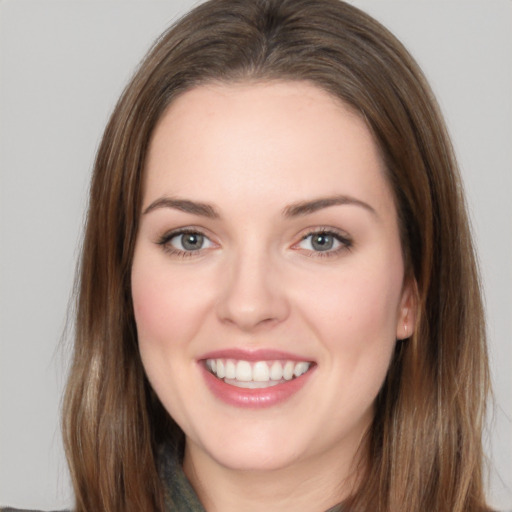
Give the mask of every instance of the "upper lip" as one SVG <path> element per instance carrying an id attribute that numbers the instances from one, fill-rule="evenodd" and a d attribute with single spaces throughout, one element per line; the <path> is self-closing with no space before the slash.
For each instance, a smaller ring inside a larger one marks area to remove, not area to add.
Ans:
<path id="1" fill-rule="evenodd" d="M 213 359 L 229 359 L 249 361 L 265 361 L 280 360 L 303 361 L 313 361 L 311 358 L 289 352 L 270 349 L 252 349 L 227 348 L 209 352 L 203 355 L 199 358 L 200 360 Z"/>

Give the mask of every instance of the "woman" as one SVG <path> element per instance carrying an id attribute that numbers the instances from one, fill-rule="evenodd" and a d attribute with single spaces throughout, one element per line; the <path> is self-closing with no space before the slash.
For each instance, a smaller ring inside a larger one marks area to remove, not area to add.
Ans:
<path id="1" fill-rule="evenodd" d="M 483 493 L 481 435 L 488 381 L 484 326 L 476 266 L 455 160 L 433 96 L 416 64 L 393 36 L 365 14 L 337 0 L 254 1 L 220 0 L 203 3 L 160 38 L 125 91 L 108 124 L 95 165 L 81 267 L 75 355 L 65 399 L 64 432 L 78 510 L 229 510 L 488 511 Z"/>

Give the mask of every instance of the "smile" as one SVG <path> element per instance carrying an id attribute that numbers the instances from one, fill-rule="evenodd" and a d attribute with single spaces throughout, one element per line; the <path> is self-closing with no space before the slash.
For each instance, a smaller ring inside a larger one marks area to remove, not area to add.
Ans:
<path id="1" fill-rule="evenodd" d="M 302 375 L 309 370 L 311 363 L 304 361 L 278 360 L 270 361 L 266 360 L 256 361 L 237 360 L 231 359 L 219 358 L 217 359 L 206 359 L 206 366 L 210 372 L 219 379 L 223 379 L 225 383 L 241 388 L 256 389 L 274 386 L 289 381 Z"/>
<path id="2" fill-rule="evenodd" d="M 218 351 L 204 356 L 198 361 L 206 384 L 211 393 L 218 399 L 228 405 L 240 408 L 263 408 L 272 407 L 292 399 L 311 379 L 318 365 L 314 362 L 293 354 L 271 350 L 248 351 L 244 350 L 231 349 Z"/>

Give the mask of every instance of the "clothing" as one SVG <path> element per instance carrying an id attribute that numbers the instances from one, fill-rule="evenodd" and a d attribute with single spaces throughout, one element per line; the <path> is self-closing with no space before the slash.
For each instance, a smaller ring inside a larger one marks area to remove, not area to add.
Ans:
<path id="1" fill-rule="evenodd" d="M 206 512 L 192 486 L 182 470 L 179 452 L 180 450 L 170 445 L 165 445 L 160 450 L 158 457 L 158 467 L 162 480 L 165 483 L 164 490 L 165 512 Z M 41 512 L 34 510 L 23 510 L 12 508 L 0 508 L 0 512 Z M 341 512 L 341 506 L 339 505 L 331 508 L 325 512 Z M 69 511 L 60 511 L 63 512 L 71 512 Z"/>
<path id="2" fill-rule="evenodd" d="M 158 458 L 159 466 L 159 473 L 163 482 L 165 483 L 164 492 L 165 512 L 172 512 L 176 511 L 183 512 L 205 512 L 204 508 L 200 502 L 198 497 L 184 473 L 181 466 L 177 449 L 169 445 L 166 445 L 161 448 Z"/>

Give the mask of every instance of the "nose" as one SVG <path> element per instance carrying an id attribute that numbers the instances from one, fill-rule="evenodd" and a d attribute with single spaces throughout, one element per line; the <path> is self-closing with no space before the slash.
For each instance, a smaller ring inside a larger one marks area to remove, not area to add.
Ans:
<path id="1" fill-rule="evenodd" d="M 261 252 L 257 254 L 253 251 L 244 251 L 227 264 L 228 268 L 222 280 L 220 299 L 217 305 L 217 312 L 219 319 L 223 322 L 237 327 L 241 330 L 248 332 L 262 327 L 278 324 L 288 317 L 290 309 L 282 276 L 271 256 Z"/>

